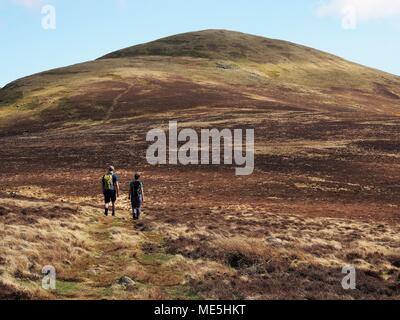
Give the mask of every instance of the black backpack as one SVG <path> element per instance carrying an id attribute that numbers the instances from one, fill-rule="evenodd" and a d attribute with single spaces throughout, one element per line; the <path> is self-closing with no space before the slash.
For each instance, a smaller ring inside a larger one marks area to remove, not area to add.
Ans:
<path id="1" fill-rule="evenodd" d="M 138 197 L 142 195 L 142 185 L 141 181 L 133 181 L 132 186 L 132 194 L 134 197 Z"/>

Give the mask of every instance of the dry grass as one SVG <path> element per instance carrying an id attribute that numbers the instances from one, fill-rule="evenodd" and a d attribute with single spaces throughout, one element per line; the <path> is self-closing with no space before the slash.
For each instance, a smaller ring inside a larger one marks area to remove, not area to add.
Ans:
<path id="1" fill-rule="evenodd" d="M 200 220 L 194 225 L 188 220 L 178 228 L 151 214 L 151 206 L 146 218 L 154 222 L 146 223 L 145 230 L 132 228 L 127 217 L 111 220 L 98 217 L 101 213 L 93 208 L 81 206 L 77 214 L 60 215 L 55 218 L 48 218 L 48 212 L 55 208 L 54 203 L 47 203 L 37 186 L 22 187 L 17 198 L 2 198 L 0 202 L 2 223 L 5 227 L 0 258 L 2 298 L 41 299 L 57 298 L 64 299 L 170 299 L 225 298 L 229 299 L 248 298 L 260 299 L 295 298 L 339 299 L 365 297 L 381 298 L 396 297 L 396 291 L 393 286 L 400 272 L 398 249 L 400 242 L 398 227 L 382 222 L 376 225 L 359 221 L 334 218 L 309 218 L 293 215 L 266 213 L 247 205 L 213 208 L 212 214 L 219 217 L 219 230 L 206 228 L 212 220 Z M 354 293 L 340 292 L 341 268 L 350 264 L 357 268 L 360 278 L 360 289 Z M 56 266 L 59 282 L 57 292 L 46 292 L 40 288 L 41 268 L 48 264 Z M 21 209 L 28 208 L 41 208 L 36 214 L 42 216 L 31 223 L 26 223 L 30 214 L 21 215 Z M 117 281 L 122 276 L 128 276 L 136 282 L 136 287 L 132 289 L 121 287 Z M 68 202 L 57 203 L 56 208 L 73 207 L 74 197 Z M 122 202 L 122 212 L 128 212 L 125 195 Z M 268 276 L 274 283 L 266 286 L 263 279 Z M 307 295 L 302 291 L 308 284 L 313 283 Z M 165 210 L 164 205 L 156 204 L 157 210 Z M 50 198 L 57 198 L 57 194 L 49 194 Z M 326 180 L 312 179 L 317 182 Z M 35 199 L 41 195 L 41 200 Z"/>
<path id="2" fill-rule="evenodd" d="M 248 238 L 238 236 L 231 238 L 218 238 L 214 240 L 212 244 L 218 252 L 221 252 L 227 264 L 234 267 L 240 267 L 244 265 L 252 265 L 260 263 L 266 263 L 271 260 L 275 259 L 279 256 L 279 252 L 272 247 L 267 245 L 262 239 L 253 238 Z"/>
<path id="3" fill-rule="evenodd" d="M 55 206 L 51 202 L 32 200 L 26 200 L 11 198 L 2 198 L 0 202 L 2 213 L 0 219 L 4 227 L 2 234 L 0 271 L 3 279 L 9 279 L 3 283 L 7 285 L 10 297 L 14 292 L 17 298 L 21 293 L 24 298 L 48 296 L 46 292 L 39 289 L 42 268 L 47 265 L 55 266 L 60 279 L 67 276 L 68 270 L 80 259 L 87 255 L 91 249 L 90 242 L 85 231 L 89 218 L 80 212 L 73 213 L 76 209 L 63 203 Z M 36 192 L 30 193 L 31 197 L 38 192 L 38 188 L 32 188 Z M 23 282 L 31 283 L 28 288 Z M 68 210 L 63 213 L 63 209 Z M 26 190 L 22 187 L 21 191 Z"/>

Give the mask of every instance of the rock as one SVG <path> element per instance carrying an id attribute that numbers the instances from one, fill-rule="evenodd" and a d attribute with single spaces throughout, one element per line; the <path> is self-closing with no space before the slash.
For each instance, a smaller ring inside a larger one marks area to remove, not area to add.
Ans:
<path id="1" fill-rule="evenodd" d="M 281 239 L 274 237 L 269 237 L 268 236 L 267 241 L 273 244 L 279 245 L 283 244 L 283 241 Z"/>
<path id="2" fill-rule="evenodd" d="M 17 193 L 15 192 L 10 192 L 10 196 L 13 198 L 17 197 Z"/>
<path id="3" fill-rule="evenodd" d="M 133 280 L 126 276 L 124 276 L 120 278 L 118 282 L 120 285 L 128 287 L 134 287 L 136 284 Z"/>
<path id="4" fill-rule="evenodd" d="M 89 269 L 88 272 L 90 275 L 95 276 L 97 275 L 97 271 L 94 269 Z"/>

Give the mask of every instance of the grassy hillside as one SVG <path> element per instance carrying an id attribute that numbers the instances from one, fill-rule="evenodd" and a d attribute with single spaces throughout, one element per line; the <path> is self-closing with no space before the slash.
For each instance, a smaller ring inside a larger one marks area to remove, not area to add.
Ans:
<path id="1" fill-rule="evenodd" d="M 52 70 L 14 81 L 0 90 L 0 126 L 5 130 L 14 131 L 22 126 L 29 126 L 32 130 L 61 123 L 84 121 L 103 121 L 113 117 L 131 117 L 163 109 L 191 108 L 206 105 L 232 104 L 233 108 L 238 102 L 249 105 L 270 102 L 279 105 L 289 105 L 323 111 L 333 110 L 370 112 L 395 115 L 399 114 L 400 78 L 395 76 L 352 63 L 332 55 L 292 43 L 223 30 L 208 30 L 174 36 L 114 52 L 98 60 L 59 69 Z M 122 112 L 115 113 L 116 108 Z"/>

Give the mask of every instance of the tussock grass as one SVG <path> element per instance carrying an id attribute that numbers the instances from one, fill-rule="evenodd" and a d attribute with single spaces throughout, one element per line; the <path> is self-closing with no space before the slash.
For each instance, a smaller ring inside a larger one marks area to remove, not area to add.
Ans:
<path id="1" fill-rule="evenodd" d="M 59 279 L 68 278 L 69 268 L 83 257 L 88 254 L 91 248 L 90 241 L 85 233 L 87 217 L 83 215 L 79 216 L 74 215 L 69 211 L 67 215 L 57 215 L 56 211 L 68 206 L 62 202 L 57 207 L 45 201 L 38 202 L 33 200 L 1 199 L 0 204 L 5 210 L 5 215 L 0 216 L 0 221 L 4 226 L 1 244 L 1 259 L 4 263 L 0 263 L 0 272 L 5 280 L 2 284 L 6 296 L 26 298 L 49 297 L 48 293 L 41 289 L 42 268 L 47 265 L 51 265 L 56 268 Z M 26 215 L 27 209 L 35 211 L 31 219 Z M 36 196 L 37 188 L 31 188 L 36 191 L 30 194 L 31 198 Z M 45 216 L 55 214 L 57 219 L 50 219 Z M 20 281 L 28 281 L 30 285 L 22 285 Z"/>
<path id="2" fill-rule="evenodd" d="M 278 253 L 272 247 L 268 247 L 261 239 L 254 239 L 242 237 L 237 236 L 232 238 L 219 238 L 213 241 L 213 244 L 218 251 L 222 253 L 225 260 L 230 266 L 234 267 L 249 266 L 253 264 L 266 262 L 270 260 L 278 257 Z"/>

